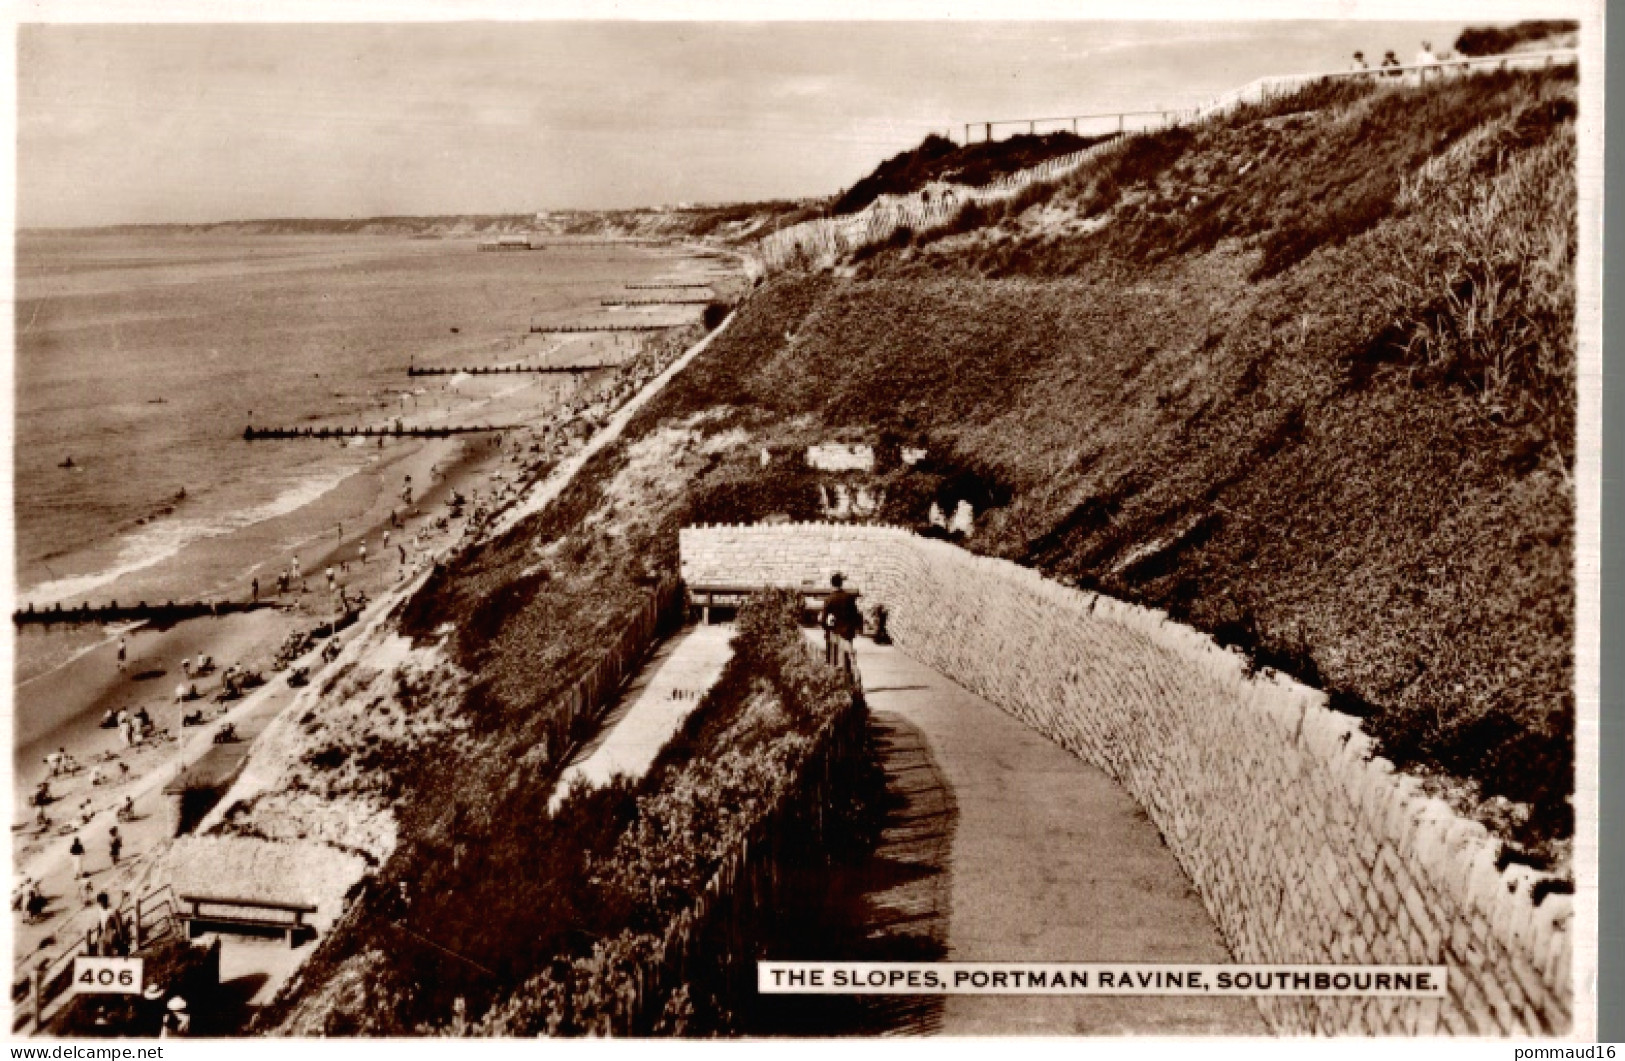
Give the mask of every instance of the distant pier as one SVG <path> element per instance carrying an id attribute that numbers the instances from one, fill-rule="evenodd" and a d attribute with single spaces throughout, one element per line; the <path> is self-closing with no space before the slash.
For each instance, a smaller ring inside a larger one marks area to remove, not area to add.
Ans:
<path id="1" fill-rule="evenodd" d="M 32 604 L 13 612 L 14 625 L 27 625 L 67 623 L 108 623 L 138 621 L 166 623 L 201 617 L 242 613 L 276 606 L 274 599 L 246 602 L 171 601 L 158 605 L 150 605 L 144 601 L 134 605 L 121 605 L 115 601 L 100 605 L 82 603 L 76 607 L 64 608 L 60 603 L 53 607 L 36 609 Z"/>
<path id="2" fill-rule="evenodd" d="M 300 438 L 326 439 L 386 437 L 443 438 L 455 435 L 516 430 L 516 425 L 485 424 L 475 425 L 416 427 L 257 427 L 250 424 L 242 434 L 245 441 Z M 427 374 L 428 370 L 418 370 L 418 374 Z"/>
<path id="3" fill-rule="evenodd" d="M 624 285 L 625 289 L 632 290 L 685 289 L 698 289 L 709 288 L 714 285 L 709 282 L 673 282 L 669 283 L 629 283 Z"/>
<path id="4" fill-rule="evenodd" d="M 619 364 L 601 363 L 587 364 L 557 365 L 514 365 L 467 367 L 409 366 L 408 376 L 455 375 L 459 374 L 480 375 L 526 373 L 585 373 L 620 368 Z"/>
<path id="5" fill-rule="evenodd" d="M 532 249 L 567 249 L 575 247 L 608 247 L 631 246 L 662 246 L 672 244 L 674 240 L 629 238 L 627 239 L 601 240 L 572 240 L 546 244 L 533 245 Z"/>
<path id="6" fill-rule="evenodd" d="M 714 300 L 707 298 L 688 299 L 676 298 L 674 299 L 602 299 L 599 305 L 612 307 L 627 306 L 694 305 L 705 305 Z"/>
<path id="7" fill-rule="evenodd" d="M 532 326 L 528 329 L 531 334 L 565 334 L 603 332 L 643 332 L 662 331 L 681 326 L 674 324 L 617 324 L 613 325 L 570 325 L 547 327 Z"/>

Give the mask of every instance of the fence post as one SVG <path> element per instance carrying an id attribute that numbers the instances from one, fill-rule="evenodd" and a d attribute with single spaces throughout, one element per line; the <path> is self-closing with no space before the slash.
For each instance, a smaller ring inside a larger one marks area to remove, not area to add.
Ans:
<path id="1" fill-rule="evenodd" d="M 132 930 L 132 946 L 135 951 L 139 951 L 142 946 L 142 898 L 137 894 L 134 903 L 134 912 Z"/>
<path id="2" fill-rule="evenodd" d="M 991 133 L 991 122 L 987 122 L 984 127 L 984 137 L 986 141 L 991 142 L 992 138 Z"/>
<path id="3" fill-rule="evenodd" d="M 33 1018 L 35 1030 L 43 1027 L 44 985 L 46 969 L 46 965 L 43 958 L 40 964 L 35 967 L 32 980 Z"/>

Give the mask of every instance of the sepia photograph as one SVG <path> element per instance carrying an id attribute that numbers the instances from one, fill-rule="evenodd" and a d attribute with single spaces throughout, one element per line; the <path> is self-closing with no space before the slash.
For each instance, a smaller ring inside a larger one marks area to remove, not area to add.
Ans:
<path id="1" fill-rule="evenodd" d="M 9 425 L 10 1038 L 23 1043 L 199 1038 L 766 1039 L 999 1036 L 1596 1039 L 1602 2 L 1573 4 L 1214 7 L 818 10 L 372 6 L 368 19 L 160 4 L 14 13 Z"/>

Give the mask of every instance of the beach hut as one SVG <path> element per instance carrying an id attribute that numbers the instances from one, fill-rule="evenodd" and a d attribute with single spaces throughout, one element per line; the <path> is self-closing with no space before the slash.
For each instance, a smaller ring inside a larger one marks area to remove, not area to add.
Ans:
<path id="1" fill-rule="evenodd" d="M 165 864 L 181 914 L 193 936 L 204 930 L 248 934 L 282 933 L 296 946 L 310 935 L 326 932 L 343 912 L 344 898 L 367 867 L 361 856 L 314 841 L 279 841 L 237 836 L 182 837 L 173 846 Z"/>

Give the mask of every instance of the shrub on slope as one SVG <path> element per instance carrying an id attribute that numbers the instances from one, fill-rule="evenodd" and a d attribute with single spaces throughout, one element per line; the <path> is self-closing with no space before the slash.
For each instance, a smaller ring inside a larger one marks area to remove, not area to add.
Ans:
<path id="1" fill-rule="evenodd" d="M 1066 131 L 1034 135 L 1025 133 L 1004 140 L 979 142 L 961 146 L 936 134 L 928 135 L 919 146 L 891 157 L 837 198 L 831 211 L 839 215 L 859 212 L 883 194 L 900 195 L 916 191 L 935 180 L 981 188 L 1007 174 L 1036 165 L 1044 161 L 1082 149 L 1103 138 L 1081 137 Z"/>
<path id="2" fill-rule="evenodd" d="M 1465 28 L 1454 43 L 1455 51 L 1464 56 L 1496 55 L 1519 50 L 1521 46 L 1562 47 L 1561 39 L 1578 32 L 1579 24 L 1572 20 L 1531 20 L 1517 23 L 1507 27 L 1479 26 Z"/>

